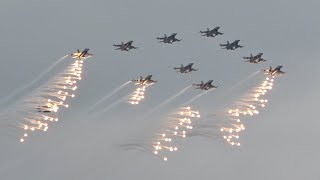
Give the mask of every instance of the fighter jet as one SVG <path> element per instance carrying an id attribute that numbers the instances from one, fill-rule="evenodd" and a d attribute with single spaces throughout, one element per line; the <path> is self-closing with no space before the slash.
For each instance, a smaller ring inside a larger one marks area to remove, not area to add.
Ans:
<path id="1" fill-rule="evenodd" d="M 155 38 L 160 41 L 159 42 L 167 43 L 172 44 L 174 42 L 179 41 L 177 42 L 181 41 L 181 39 L 177 39 L 175 36 L 178 34 L 176 33 L 172 33 L 172 35 L 168 36 L 165 34 L 164 33 L 164 37 L 159 37 Z"/>
<path id="2" fill-rule="evenodd" d="M 119 47 L 114 50 L 128 51 L 132 49 L 136 49 L 139 48 L 132 45 L 133 41 L 129 41 L 126 43 L 120 42 L 122 43 L 117 45 L 117 44 L 112 45 L 115 47 Z"/>
<path id="3" fill-rule="evenodd" d="M 267 60 L 262 58 L 263 53 L 258 53 L 258 54 L 254 56 L 251 54 L 249 55 L 251 56 L 245 57 L 244 55 L 243 59 L 247 60 L 243 62 L 255 63 L 264 62 Z"/>
<path id="4" fill-rule="evenodd" d="M 139 79 L 133 80 L 131 81 L 134 82 L 135 82 L 135 84 L 143 85 L 147 85 L 158 82 L 156 81 L 151 79 L 152 77 L 152 75 L 148 75 L 148 77 L 147 75 L 144 79 L 141 75 Z"/>
<path id="5" fill-rule="evenodd" d="M 79 49 L 77 49 L 77 52 L 71 54 L 71 57 L 74 58 L 78 59 L 79 60 L 83 59 L 87 57 L 93 56 L 93 54 L 88 53 L 89 49 L 87 48 L 85 48 L 81 53 Z"/>
<path id="6" fill-rule="evenodd" d="M 192 68 L 192 67 L 194 63 L 189 63 L 188 65 L 184 66 L 181 64 L 181 67 L 175 67 L 172 69 L 177 70 L 177 72 L 183 73 L 187 73 L 192 71 L 196 71 L 199 69 L 196 69 Z"/>
<path id="7" fill-rule="evenodd" d="M 222 35 L 225 34 L 218 31 L 220 27 L 216 26 L 218 27 L 215 27 L 215 28 L 211 30 L 210 30 L 208 27 L 206 31 L 200 31 L 202 37 L 203 36 L 210 37 L 214 37 L 218 35 Z"/>
<path id="8" fill-rule="evenodd" d="M 47 113 L 56 112 L 57 110 L 57 106 L 55 105 L 50 104 L 52 103 L 48 103 L 45 105 L 39 106 L 36 108 L 38 112 L 42 112 Z"/>
<path id="9" fill-rule="evenodd" d="M 284 67 L 280 65 L 276 67 L 277 68 L 272 69 L 271 65 L 270 68 L 262 71 L 266 72 L 264 73 L 266 74 L 274 76 L 276 75 L 285 74 L 286 72 L 281 71 L 281 68 Z"/>
<path id="10" fill-rule="evenodd" d="M 212 88 L 218 88 L 218 86 L 216 86 L 212 85 L 213 80 L 209 80 L 209 81 L 205 83 L 204 83 L 202 80 L 200 84 L 191 84 L 194 86 L 199 86 L 195 89 L 208 90 Z"/>
<path id="11" fill-rule="evenodd" d="M 235 41 L 231 43 L 230 44 L 228 40 L 227 43 L 228 44 L 221 44 L 219 45 L 224 48 L 221 49 L 234 50 L 238 48 L 242 48 L 245 47 L 238 44 L 240 41 L 241 40 L 235 40 Z"/>
<path id="12" fill-rule="evenodd" d="M 40 109 L 39 108 L 38 112 L 49 113 L 51 113 L 53 111 Z"/>

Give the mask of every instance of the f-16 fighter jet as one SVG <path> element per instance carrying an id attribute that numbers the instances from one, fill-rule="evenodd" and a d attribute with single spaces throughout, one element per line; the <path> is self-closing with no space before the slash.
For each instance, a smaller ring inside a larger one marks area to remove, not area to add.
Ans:
<path id="1" fill-rule="evenodd" d="M 280 65 L 275 68 L 273 69 L 270 65 L 270 68 L 262 71 L 266 72 L 264 73 L 266 74 L 274 76 L 276 75 L 285 74 L 286 72 L 281 71 L 281 68 L 284 67 Z"/>
<path id="2" fill-rule="evenodd" d="M 215 28 L 211 30 L 210 30 L 208 27 L 206 31 L 200 31 L 202 37 L 203 36 L 210 37 L 214 37 L 218 35 L 222 35 L 225 34 L 218 31 L 220 27 L 216 26 L 218 27 L 215 27 Z"/>
<path id="3" fill-rule="evenodd" d="M 172 44 L 172 43 L 177 41 L 181 41 L 181 39 L 177 39 L 175 36 L 178 34 L 176 33 L 172 33 L 172 35 L 168 36 L 165 34 L 164 37 L 159 37 L 155 38 L 160 41 L 159 42 L 167 43 Z"/>
<path id="4" fill-rule="evenodd" d="M 238 44 L 240 41 L 241 40 L 235 40 L 235 41 L 231 43 L 230 44 L 228 40 L 227 43 L 228 44 L 221 44 L 219 45 L 224 48 L 221 49 L 234 50 L 238 48 L 242 48 L 245 47 Z"/>
<path id="5" fill-rule="evenodd" d="M 175 67 L 172 69 L 177 70 L 177 72 L 183 73 L 187 73 L 192 71 L 196 71 L 199 69 L 196 69 L 192 68 L 192 67 L 194 63 L 189 63 L 188 65 L 184 66 L 181 64 L 181 67 Z"/>
<path id="6" fill-rule="evenodd" d="M 117 45 L 117 44 L 112 45 L 115 47 L 119 47 L 114 50 L 128 51 L 132 49 L 136 49 L 139 48 L 132 45 L 133 41 L 129 41 L 126 43 L 120 42 L 122 43 Z"/>
<path id="7" fill-rule="evenodd" d="M 36 108 L 38 112 L 42 112 L 46 113 L 57 112 L 58 108 L 56 105 L 49 103 L 48 103 L 45 105 L 39 106 Z"/>
<path id="8" fill-rule="evenodd" d="M 263 53 L 258 53 L 258 54 L 254 56 L 251 54 L 249 55 L 251 56 L 245 57 L 244 55 L 243 59 L 247 60 L 244 62 L 255 63 L 264 62 L 267 60 L 262 58 Z"/>
<path id="9" fill-rule="evenodd" d="M 134 82 L 137 84 L 143 85 L 147 85 L 157 82 L 157 81 L 151 79 L 152 77 L 152 75 L 148 75 L 148 77 L 147 75 L 144 79 L 141 75 L 139 79 L 133 80 L 131 81 Z"/>
<path id="10" fill-rule="evenodd" d="M 88 53 L 89 49 L 87 48 L 85 48 L 81 53 L 79 49 L 77 49 L 77 52 L 71 54 L 71 57 L 74 58 L 78 59 L 79 60 L 83 59 L 87 57 L 93 56 L 93 54 Z"/>
<path id="11" fill-rule="evenodd" d="M 194 86 L 199 86 L 195 89 L 208 90 L 212 88 L 218 88 L 218 86 L 216 86 L 212 85 L 213 80 L 209 80 L 209 81 L 205 83 L 204 83 L 202 80 L 200 84 L 191 84 Z"/>
<path id="12" fill-rule="evenodd" d="M 43 109 L 39 108 L 39 110 L 37 107 L 38 111 L 38 112 L 49 113 L 53 112 L 52 111 L 48 109 Z"/>

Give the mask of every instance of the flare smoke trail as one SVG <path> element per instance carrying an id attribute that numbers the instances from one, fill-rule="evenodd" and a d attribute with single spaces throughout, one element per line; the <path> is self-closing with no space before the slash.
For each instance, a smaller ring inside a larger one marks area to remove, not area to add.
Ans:
<path id="1" fill-rule="evenodd" d="M 210 89 L 199 94 L 188 101 L 182 105 L 180 106 L 186 106 L 190 104 L 194 101 L 201 97 L 207 93 L 215 89 L 212 89 L 214 88 Z"/>
<path id="2" fill-rule="evenodd" d="M 1 100 L 0 105 L 4 104 L 2 103 L 7 103 L 10 99 L 20 93 L 24 90 L 32 85 L 38 81 L 46 74 L 50 71 L 63 60 L 69 56 L 67 55 L 64 56 L 58 60 L 52 65 L 44 71 L 35 79 L 29 83 L 24 86 L 17 89 L 5 98 L 6 99 Z"/>
<path id="3" fill-rule="evenodd" d="M 117 88 L 113 91 L 105 96 L 99 101 L 92 106 L 89 110 L 89 112 L 90 112 L 96 108 L 96 107 L 109 98 L 115 94 L 123 88 L 130 83 L 132 82 L 130 81 L 129 81 L 125 83 L 124 84 Z"/>
<path id="4" fill-rule="evenodd" d="M 210 137 L 210 134 L 221 141 L 221 142 L 225 142 L 230 145 L 234 147 L 241 146 L 240 139 L 240 135 L 244 132 L 246 128 L 242 118 L 246 116 L 254 116 L 259 114 L 260 109 L 264 108 L 269 101 L 266 98 L 267 93 L 271 90 L 274 83 L 274 77 L 270 78 L 271 77 L 266 77 L 266 79 L 262 81 L 259 85 L 250 90 L 246 93 L 239 99 L 234 102 L 231 107 L 228 108 L 219 113 L 220 115 L 213 121 L 217 123 L 215 126 L 213 126 L 207 123 L 203 127 L 196 135 Z M 212 130 L 205 127 L 212 127 Z"/>
<path id="5" fill-rule="evenodd" d="M 2 116 L 9 120 L 5 123 L 12 127 L 16 127 L 16 129 L 22 129 L 23 133 L 20 137 L 20 142 L 22 143 L 26 141 L 29 136 L 29 133 L 36 131 L 47 131 L 51 123 L 58 121 L 58 112 L 61 107 L 68 108 L 67 100 L 75 97 L 74 92 L 77 88 L 76 84 L 81 80 L 83 61 L 76 60 L 75 62 L 71 64 L 62 72 L 58 74 L 52 78 L 46 83 L 35 89 L 25 97 L 14 104 L 12 106 L 7 108 L 7 112 L 6 116 Z M 56 65 L 52 65 L 46 72 L 53 68 Z M 60 61 L 66 57 L 66 56 L 58 60 Z M 30 86 L 32 83 L 27 84 Z M 44 76 L 44 73 L 40 74 Z"/>
<path id="6" fill-rule="evenodd" d="M 91 116 L 91 118 L 95 118 L 100 116 L 102 114 L 106 112 L 114 107 L 120 103 L 124 101 L 129 98 L 130 94 L 130 93 L 128 94 L 122 98 L 117 101 L 116 101 L 113 103 L 107 106 L 103 109 L 97 112 Z"/>
<path id="7" fill-rule="evenodd" d="M 182 90 L 166 100 L 161 103 L 160 104 L 149 111 L 146 116 L 150 115 L 150 114 L 159 109 L 163 106 L 167 104 L 176 98 L 181 95 L 187 90 L 191 87 L 192 87 L 191 85 L 187 87 Z"/>
<path id="8" fill-rule="evenodd" d="M 232 90 L 244 83 L 249 80 L 255 76 L 259 74 L 260 70 L 258 71 L 257 71 L 251 74 L 245 78 L 234 85 L 229 89 L 225 91 L 225 94 L 221 96 L 223 97 L 227 96 Z"/>
<path id="9" fill-rule="evenodd" d="M 116 101 L 108 106 L 101 111 L 104 112 L 105 112 L 109 110 L 120 103 L 126 100 L 127 99 L 129 99 L 127 98 L 131 95 L 129 94 L 125 96 L 117 101 Z"/>
<path id="10" fill-rule="evenodd" d="M 159 157 L 165 161 L 169 160 L 168 159 L 168 153 L 178 151 L 177 142 L 180 138 L 185 138 L 189 135 L 189 131 L 193 129 L 192 122 L 194 118 L 200 118 L 200 113 L 197 111 L 192 110 L 191 107 L 180 107 L 173 117 L 172 116 L 168 122 L 167 127 L 161 133 L 157 133 L 155 138 L 152 143 L 153 150 L 153 154 Z"/>

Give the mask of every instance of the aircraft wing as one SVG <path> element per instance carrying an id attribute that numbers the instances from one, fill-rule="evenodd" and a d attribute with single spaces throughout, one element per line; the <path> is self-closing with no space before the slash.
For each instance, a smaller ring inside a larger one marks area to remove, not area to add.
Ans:
<path id="1" fill-rule="evenodd" d="M 214 88 L 216 88 L 216 86 L 212 85 L 207 85 L 201 89 L 208 90 Z"/>
<path id="2" fill-rule="evenodd" d="M 115 46 L 119 48 L 114 49 L 116 50 L 127 51 L 129 51 L 128 47 L 126 46 Z"/>
<path id="3" fill-rule="evenodd" d="M 226 45 L 226 46 L 223 47 L 223 45 L 221 49 L 232 50 L 234 50 L 234 48 L 230 46 Z"/>
<path id="4" fill-rule="evenodd" d="M 163 40 L 167 38 L 163 37 L 158 37 L 155 39 L 159 40 Z"/>
<path id="5" fill-rule="evenodd" d="M 129 46 L 129 49 L 138 49 L 138 47 L 133 46 Z"/>
<path id="6" fill-rule="evenodd" d="M 177 42 L 181 41 L 181 39 L 173 38 L 172 41 L 174 42 L 175 41 L 179 41 Z"/>
<path id="7" fill-rule="evenodd" d="M 122 44 L 113 44 L 114 47 L 122 47 L 124 45 Z"/>
<path id="8" fill-rule="evenodd" d="M 139 83 L 143 81 L 142 79 L 133 79 L 132 82 L 139 82 Z"/>
<path id="9" fill-rule="evenodd" d="M 252 60 L 250 59 L 243 62 L 255 63 L 259 63 L 255 60 Z"/>
<path id="10" fill-rule="evenodd" d="M 210 31 L 200 31 L 200 33 L 206 33 L 206 34 Z"/>
<path id="11" fill-rule="evenodd" d="M 223 35 L 225 33 L 217 32 L 217 35 Z"/>
<path id="12" fill-rule="evenodd" d="M 260 58 L 259 57 L 258 62 L 264 62 L 268 60 L 266 59 Z"/>

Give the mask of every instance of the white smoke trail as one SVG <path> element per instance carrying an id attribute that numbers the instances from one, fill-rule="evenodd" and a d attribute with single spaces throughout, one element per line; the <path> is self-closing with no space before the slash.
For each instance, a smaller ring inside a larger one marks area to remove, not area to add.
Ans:
<path id="1" fill-rule="evenodd" d="M 98 117 L 109 110 L 116 106 L 120 103 L 128 99 L 130 95 L 130 93 L 128 94 L 122 98 L 121 98 L 118 100 L 107 106 L 103 109 L 95 113 L 91 116 L 90 117 L 90 118 L 94 118 Z"/>
<path id="2" fill-rule="evenodd" d="M 151 114 L 155 111 L 159 109 L 170 102 L 176 98 L 181 95 L 187 90 L 191 87 L 192 87 L 191 85 L 183 89 L 182 90 L 175 94 L 171 97 L 167 99 L 155 107 L 149 111 L 146 115 L 147 116 Z"/>
<path id="3" fill-rule="evenodd" d="M 258 74 L 259 74 L 260 71 L 261 70 L 257 71 L 251 74 L 242 80 L 237 83 L 227 90 L 225 91 L 224 95 L 221 96 L 224 97 L 228 95 L 232 90 L 244 83 Z"/>
<path id="4" fill-rule="evenodd" d="M 0 104 L 2 105 L 3 103 L 7 103 L 10 99 L 20 93 L 24 90 L 32 85 L 38 81 L 46 74 L 51 70 L 63 60 L 69 56 L 67 55 L 64 56 L 58 60 L 48 68 L 44 71 L 36 78 L 32 81 L 24 86 L 17 89 L 10 94 L 5 98 L 1 100 Z"/>
<path id="5" fill-rule="evenodd" d="M 205 91 L 197 95 L 182 105 L 180 106 L 186 106 L 190 104 L 194 101 L 201 97 L 207 93 L 215 89 L 213 87 L 212 89 Z"/>
<path id="6" fill-rule="evenodd" d="M 93 110 L 99 105 L 112 96 L 123 88 L 131 82 L 132 81 L 129 81 L 125 83 L 124 84 L 117 88 L 113 91 L 105 96 L 96 103 L 93 105 L 92 106 L 89 110 L 90 113 L 92 110 Z"/>
<path id="7" fill-rule="evenodd" d="M 10 126 L 16 127 L 18 129 L 22 129 L 23 133 L 21 134 L 19 139 L 21 143 L 25 142 L 28 138 L 30 133 L 37 131 L 47 131 L 51 123 L 59 120 L 58 115 L 59 109 L 64 108 L 68 108 L 70 104 L 67 104 L 67 100 L 76 96 L 72 93 L 77 89 L 76 83 L 81 80 L 83 61 L 77 61 L 74 63 L 69 65 L 60 73 L 49 79 L 46 83 L 39 86 L 40 87 L 35 88 L 21 99 L 13 102 L 6 108 L 5 114 L 0 113 L 0 125 L 6 123 Z M 51 69 L 66 57 L 63 57 L 43 73 L 40 75 L 43 75 Z M 19 94 L 22 96 L 22 93 Z"/>
<path id="8" fill-rule="evenodd" d="M 109 105 L 102 110 L 102 114 L 103 113 L 109 110 L 117 105 L 122 102 L 128 99 L 129 95 L 125 96 L 117 101 L 116 101 L 113 103 Z"/>

